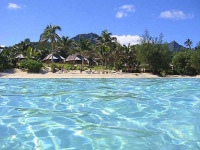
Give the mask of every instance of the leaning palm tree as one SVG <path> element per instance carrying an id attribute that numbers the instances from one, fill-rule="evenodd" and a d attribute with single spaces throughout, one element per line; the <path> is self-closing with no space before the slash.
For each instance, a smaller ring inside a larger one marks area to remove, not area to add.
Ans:
<path id="1" fill-rule="evenodd" d="M 40 41 L 41 43 L 45 43 L 49 41 L 50 41 L 52 50 L 52 58 L 51 60 L 53 64 L 52 66 L 52 70 L 54 73 L 54 66 L 53 59 L 54 51 L 56 40 L 60 40 L 60 36 L 56 33 L 57 30 L 61 31 L 61 27 L 54 25 L 53 27 L 51 24 L 47 26 L 44 31 L 40 36 Z"/>
<path id="2" fill-rule="evenodd" d="M 193 42 L 189 39 L 187 39 L 184 44 L 186 45 L 184 46 L 187 46 L 190 50 Z"/>
<path id="3" fill-rule="evenodd" d="M 74 48 L 75 52 L 76 53 L 80 54 L 82 58 L 81 71 L 82 72 L 83 71 L 84 61 L 85 56 L 89 54 L 89 52 L 92 50 L 91 45 L 92 47 L 91 40 L 85 39 L 82 37 L 81 37 L 79 42 L 78 40 L 75 44 L 75 50 Z"/>

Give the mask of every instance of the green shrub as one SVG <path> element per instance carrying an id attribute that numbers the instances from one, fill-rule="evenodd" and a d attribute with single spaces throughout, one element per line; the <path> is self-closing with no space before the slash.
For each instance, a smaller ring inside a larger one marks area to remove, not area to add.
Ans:
<path id="1" fill-rule="evenodd" d="M 49 65 L 50 68 L 53 68 L 53 64 L 55 68 L 55 64 L 51 63 Z"/>
<path id="2" fill-rule="evenodd" d="M 42 67 L 46 68 L 47 66 L 47 64 L 46 63 L 42 63 Z"/>
<path id="3" fill-rule="evenodd" d="M 91 68 L 94 70 L 116 70 L 116 68 L 114 67 L 106 66 L 108 67 L 103 66 L 99 65 L 101 66 L 95 66 Z"/>
<path id="4" fill-rule="evenodd" d="M 0 71 L 1 73 L 4 69 L 3 64 L 0 64 Z"/>
<path id="5" fill-rule="evenodd" d="M 85 67 L 82 69 L 87 70 L 88 70 L 88 67 Z"/>
<path id="6" fill-rule="evenodd" d="M 162 77 L 166 77 L 166 71 L 162 71 L 161 74 Z"/>
<path id="7" fill-rule="evenodd" d="M 30 59 L 28 60 L 22 60 L 20 64 L 20 68 L 23 68 L 28 69 L 29 72 L 39 72 L 43 65 L 41 64 L 43 63 Z"/>
<path id="8" fill-rule="evenodd" d="M 59 70 L 61 70 L 62 64 L 55 64 L 55 68 Z"/>
<path id="9" fill-rule="evenodd" d="M 198 73 L 198 68 L 195 68 L 195 65 L 193 65 L 194 61 L 194 59 L 191 59 L 191 57 L 194 52 L 191 50 L 185 50 L 183 51 L 182 51 L 178 53 L 173 57 L 172 62 L 174 68 L 174 72 L 177 74 L 188 75 L 197 75 Z"/>
<path id="10" fill-rule="evenodd" d="M 4 69 L 10 69 L 14 68 L 14 64 L 12 62 L 8 62 L 4 64 Z"/>
<path id="11" fill-rule="evenodd" d="M 80 70 L 80 68 L 82 67 L 78 66 L 77 65 L 76 70 Z"/>

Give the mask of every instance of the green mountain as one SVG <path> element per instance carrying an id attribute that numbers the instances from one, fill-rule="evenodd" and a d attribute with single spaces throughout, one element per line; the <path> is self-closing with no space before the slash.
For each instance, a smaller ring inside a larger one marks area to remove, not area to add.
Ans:
<path id="1" fill-rule="evenodd" d="M 79 41 L 81 37 L 85 38 L 86 39 L 91 39 L 92 44 L 93 43 L 96 43 L 96 40 L 99 36 L 97 34 L 93 33 L 90 33 L 86 34 L 79 34 L 71 39 L 78 41 Z"/>
<path id="2" fill-rule="evenodd" d="M 180 51 L 181 48 L 185 48 L 183 46 L 178 44 L 176 41 L 171 41 L 173 42 L 168 43 L 168 46 L 169 50 L 175 52 L 176 51 Z"/>

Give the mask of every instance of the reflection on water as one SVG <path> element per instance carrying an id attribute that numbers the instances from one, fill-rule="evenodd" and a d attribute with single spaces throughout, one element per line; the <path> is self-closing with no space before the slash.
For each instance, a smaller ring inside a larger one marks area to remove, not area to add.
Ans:
<path id="1" fill-rule="evenodd" d="M 76 150 L 131 150 L 135 149 L 140 150 L 148 150 L 152 149 L 167 150 L 195 150 L 200 149 L 200 90 L 200 79 L 0 79 L 0 149 L 4 150 L 19 150 L 24 149 L 31 150 L 50 150 L 54 149 L 59 150 Z"/>

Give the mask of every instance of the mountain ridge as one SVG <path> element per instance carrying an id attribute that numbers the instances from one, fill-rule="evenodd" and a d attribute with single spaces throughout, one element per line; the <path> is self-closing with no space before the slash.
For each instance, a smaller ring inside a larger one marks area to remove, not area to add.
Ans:
<path id="1" fill-rule="evenodd" d="M 95 33 L 91 33 L 93 32 L 89 33 L 79 34 L 72 38 L 70 38 L 76 41 L 80 41 L 81 36 L 82 37 L 86 39 L 91 39 L 92 44 L 93 43 L 96 43 L 96 39 L 100 36 Z"/>
<path id="2" fill-rule="evenodd" d="M 176 51 L 180 51 L 182 47 L 183 48 L 185 47 L 181 45 L 175 41 L 171 41 L 173 42 L 168 43 L 168 46 L 169 50 L 175 52 Z"/>

